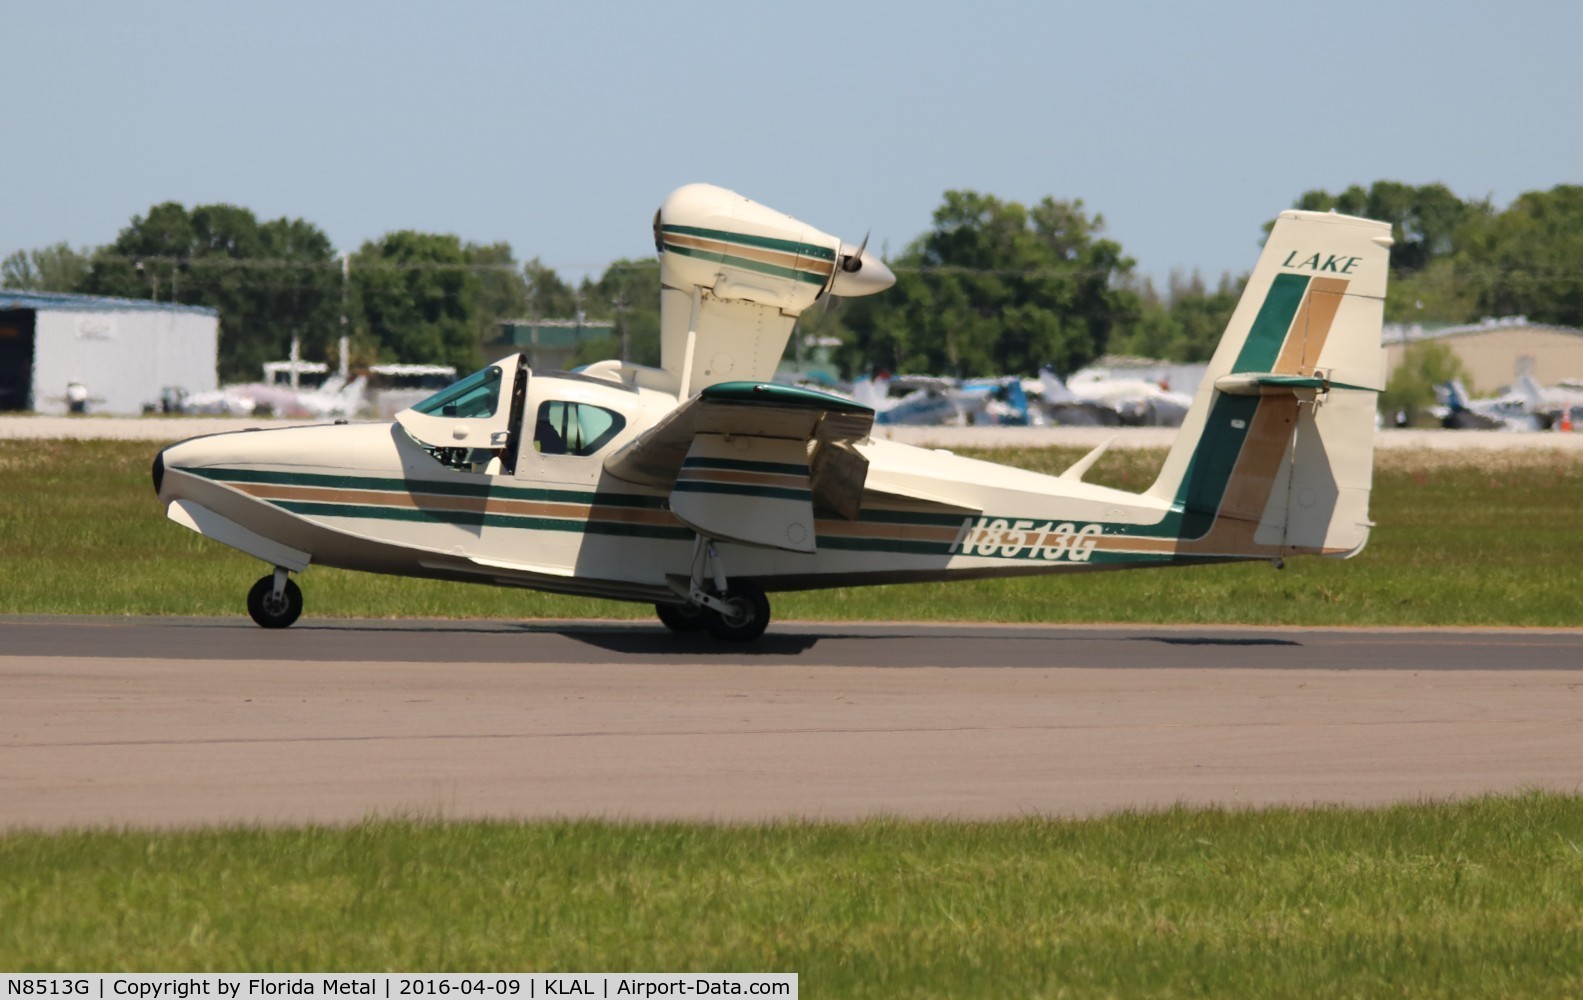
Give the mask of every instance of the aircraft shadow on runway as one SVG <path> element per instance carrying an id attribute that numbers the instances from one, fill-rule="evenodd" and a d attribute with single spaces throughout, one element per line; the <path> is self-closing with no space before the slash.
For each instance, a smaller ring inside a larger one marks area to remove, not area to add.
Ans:
<path id="1" fill-rule="evenodd" d="M 1273 646 L 1292 646 L 1299 647 L 1304 644 L 1298 640 L 1264 637 L 1161 636 L 1133 636 L 1130 641 L 1145 642 L 1153 642 L 1171 645 L 1194 646 L 1232 646 L 1236 647 Z"/>

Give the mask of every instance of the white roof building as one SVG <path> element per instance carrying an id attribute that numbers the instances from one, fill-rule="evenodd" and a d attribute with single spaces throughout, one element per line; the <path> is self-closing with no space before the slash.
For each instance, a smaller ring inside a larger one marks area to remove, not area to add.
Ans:
<path id="1" fill-rule="evenodd" d="M 1400 366 L 1410 345 L 1430 341 L 1445 343 L 1468 370 L 1470 390 L 1487 394 L 1512 383 L 1518 375 L 1529 374 L 1545 386 L 1583 375 L 1583 329 L 1530 322 L 1525 316 L 1511 316 L 1458 326 L 1385 325 L 1382 338 L 1387 358 L 1387 377 Z"/>
<path id="2" fill-rule="evenodd" d="M 67 414 L 69 397 L 86 397 L 88 413 L 140 414 L 146 404 L 158 404 L 164 387 L 181 388 L 192 394 L 217 389 L 218 313 L 213 308 L 114 298 L 0 289 L 0 410 Z"/>

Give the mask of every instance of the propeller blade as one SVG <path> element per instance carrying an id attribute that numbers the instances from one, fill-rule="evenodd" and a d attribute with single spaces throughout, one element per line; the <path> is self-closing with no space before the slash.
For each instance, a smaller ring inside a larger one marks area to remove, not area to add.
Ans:
<path id="1" fill-rule="evenodd" d="M 853 253 L 844 255 L 841 264 L 841 269 L 848 273 L 855 273 L 862 268 L 862 257 L 871 233 L 870 229 L 865 235 L 857 250 Z"/>

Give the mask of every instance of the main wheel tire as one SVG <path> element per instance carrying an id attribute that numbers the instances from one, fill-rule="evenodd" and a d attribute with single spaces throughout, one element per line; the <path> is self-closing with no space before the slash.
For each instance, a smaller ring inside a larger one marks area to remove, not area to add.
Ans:
<path id="1" fill-rule="evenodd" d="M 756 639 L 765 631 L 770 619 L 769 601 L 760 587 L 748 581 L 733 582 L 722 598 L 729 606 L 729 610 L 723 613 L 708 608 L 704 614 L 705 626 L 714 637 L 728 641 L 747 642 Z"/>
<path id="2" fill-rule="evenodd" d="M 671 631 L 679 633 L 689 633 L 703 630 L 707 625 L 705 609 L 696 605 L 664 604 L 656 604 L 655 609 L 660 621 Z"/>
<path id="3" fill-rule="evenodd" d="M 287 628 L 299 618 L 303 608 L 303 598 L 299 587 L 294 581 L 287 579 L 281 598 L 274 598 L 274 575 L 268 575 L 257 581 L 250 590 L 247 599 L 247 608 L 252 619 L 260 626 L 266 628 Z"/>

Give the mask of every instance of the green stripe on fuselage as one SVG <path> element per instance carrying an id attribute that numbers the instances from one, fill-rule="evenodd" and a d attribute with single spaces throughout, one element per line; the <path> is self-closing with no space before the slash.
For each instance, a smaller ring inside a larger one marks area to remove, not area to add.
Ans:
<path id="1" fill-rule="evenodd" d="M 699 481 L 678 479 L 673 492 L 702 493 L 808 502 L 812 497 L 811 491 L 803 489 L 757 486 L 742 484 Z"/>
<path id="2" fill-rule="evenodd" d="M 422 495 L 585 504 L 646 509 L 663 509 L 664 497 L 622 493 L 501 486 L 490 482 L 451 481 L 319 474 L 236 468 L 179 468 L 175 470 L 222 483 L 245 483 L 350 490 L 391 491 Z"/>
<path id="3" fill-rule="evenodd" d="M 269 501 L 293 513 L 306 516 L 350 518 L 448 524 L 469 527 L 493 527 L 684 540 L 694 537 L 690 530 L 679 526 L 639 525 L 616 521 L 585 520 L 578 518 L 557 518 L 464 511 L 402 508 L 379 506 L 282 500 Z"/>
<path id="4" fill-rule="evenodd" d="M 863 508 L 857 519 L 860 523 L 871 524 L 875 523 L 909 525 L 949 527 L 956 527 L 962 523 L 964 517 L 977 517 L 961 513 L 932 513 Z"/>
<path id="5" fill-rule="evenodd" d="M 707 228 L 667 224 L 662 227 L 662 232 L 697 237 L 796 254 L 810 258 L 833 262 L 835 258 L 834 250 L 819 245 Z"/>
<path id="6" fill-rule="evenodd" d="M 720 252 L 684 247 L 678 245 L 666 244 L 666 251 L 675 253 L 773 276 L 815 285 L 823 285 L 829 280 L 829 276 L 776 265 Z"/>

